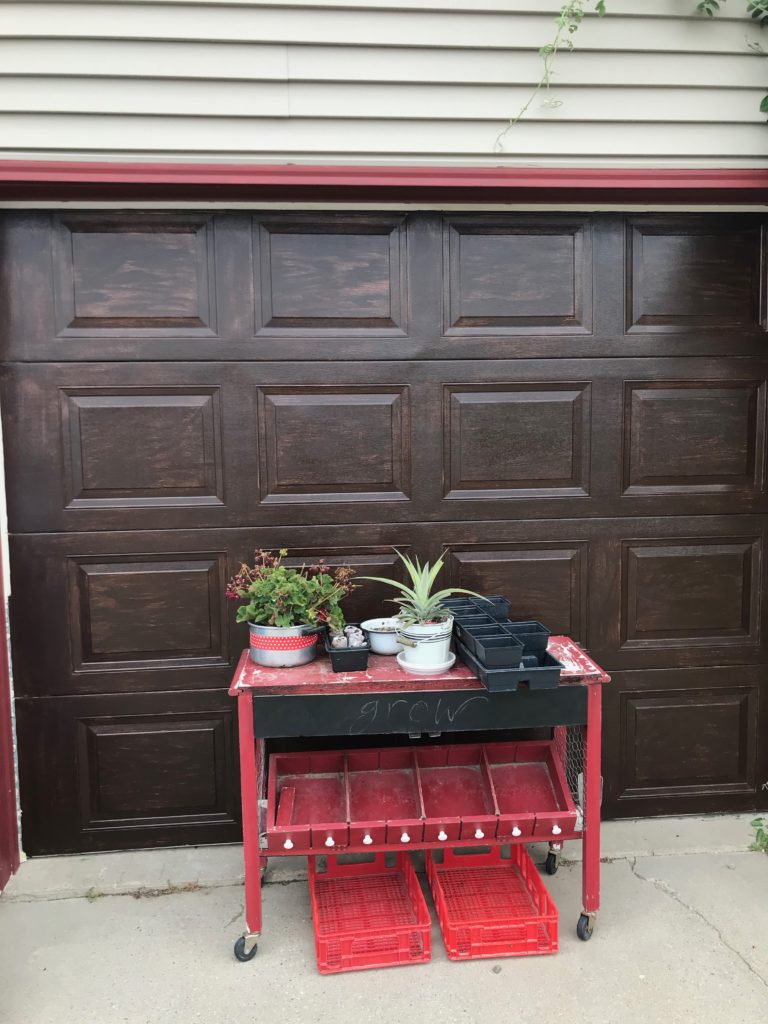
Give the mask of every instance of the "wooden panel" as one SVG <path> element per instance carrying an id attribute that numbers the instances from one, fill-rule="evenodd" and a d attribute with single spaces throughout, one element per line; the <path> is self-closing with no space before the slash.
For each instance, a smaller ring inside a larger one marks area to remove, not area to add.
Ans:
<path id="1" fill-rule="evenodd" d="M 220 430 L 220 397 L 218 389 L 129 389 L 110 388 L 106 389 L 64 389 L 61 393 L 62 434 L 70 441 L 64 448 L 66 507 L 153 503 L 223 504 L 223 475 Z"/>
<path id="2" fill-rule="evenodd" d="M 236 640 L 230 640 L 235 610 L 224 599 L 224 585 L 232 570 L 247 556 L 252 543 L 250 530 L 231 537 L 216 531 L 165 531 L 12 536 L 12 607 L 15 690 L 18 697 L 87 693 L 188 690 L 226 685 L 232 664 L 247 639 L 243 627 L 237 627 Z M 40 580 L 45 580 L 45 616 L 40 618 Z"/>
<path id="3" fill-rule="evenodd" d="M 244 367 L 178 361 L 161 363 L 16 364 L 3 369 L 1 406 L 5 431 L 9 522 L 12 530 L 32 531 L 169 528 L 221 525 L 253 521 L 251 511 L 258 502 L 258 460 L 256 448 L 255 400 Z M 18 429 L 22 422 L 35 422 L 36 430 Z"/>
<path id="4" fill-rule="evenodd" d="M 509 615 L 518 620 L 536 620 L 545 623 L 554 633 L 571 635 L 576 641 L 585 642 L 588 628 L 587 615 L 587 578 L 588 544 L 582 543 L 566 545 L 555 543 L 529 543 L 512 546 L 485 546 L 476 548 L 450 545 L 447 567 L 451 583 L 484 593 L 508 595 L 512 603 Z"/>
<path id="5" fill-rule="evenodd" d="M 76 697 L 17 702 L 25 850 L 30 854 L 148 847 L 195 842 L 236 842 L 239 836 L 239 808 L 235 703 L 222 690 L 188 694 L 170 694 Z"/>
<path id="6" fill-rule="evenodd" d="M 266 219 L 254 225 L 254 243 L 258 255 L 254 262 L 257 269 L 256 333 L 260 334 L 295 329 L 329 331 L 402 333 L 405 328 L 405 229 L 403 218 L 388 219 L 355 217 L 318 218 L 312 219 Z"/>
<path id="7" fill-rule="evenodd" d="M 283 503 L 407 499 L 410 489 L 410 404 L 408 387 L 339 387 L 259 388 L 258 395 L 262 501 Z"/>
<path id="8" fill-rule="evenodd" d="M 444 261 L 448 271 L 445 281 L 445 330 L 447 334 L 470 332 L 488 334 L 587 331 L 591 322 L 591 244 L 588 224 L 573 220 L 527 222 L 521 218 L 504 222 L 498 216 L 493 219 L 446 219 L 444 229 Z"/>
<path id="9" fill-rule="evenodd" d="M 590 432 L 591 409 L 589 384 L 538 383 L 462 386 L 444 387 L 444 496 L 461 498 L 587 495 L 590 463 Z"/>
<path id="10" fill-rule="evenodd" d="M 621 816 L 680 813 L 682 809 L 703 812 L 727 805 L 735 809 L 747 809 L 759 800 L 763 776 L 756 771 L 756 748 L 761 699 L 759 695 L 765 680 L 765 669 L 742 666 L 729 669 L 709 668 L 624 672 L 614 673 L 611 690 L 605 694 L 606 731 L 605 755 L 613 770 L 605 772 L 607 802 Z"/>
<path id="11" fill-rule="evenodd" d="M 664 542 L 626 540 L 622 545 L 622 648 L 653 648 L 755 644 L 759 641 L 760 575 L 762 543 L 760 538 L 734 538 L 729 541 L 703 538 L 668 540 Z"/>
<path id="12" fill-rule="evenodd" d="M 74 671 L 102 670 L 110 663 L 136 663 L 145 669 L 205 662 L 228 663 L 227 625 L 220 596 L 227 577 L 226 556 L 220 553 L 196 558 L 180 555 L 175 557 L 115 556 L 108 558 L 77 556 L 68 559 L 70 628 Z"/>
<path id="13" fill-rule="evenodd" d="M 705 219 L 639 218 L 631 221 L 627 259 L 627 330 L 676 331 L 687 329 L 756 329 L 766 313 L 761 307 L 760 275 L 763 264 L 763 248 L 760 230 L 753 224 L 711 216 Z"/>
<path id="14" fill-rule="evenodd" d="M 625 432 L 623 493 L 630 494 L 716 492 L 745 490 L 760 491 L 764 483 L 765 451 L 765 382 L 674 381 L 656 382 L 633 381 L 625 384 L 624 414 Z"/>
<path id="15" fill-rule="evenodd" d="M 128 329 L 161 334 L 200 334 L 212 336 L 216 333 L 215 284 L 212 224 L 206 216 L 173 215 L 151 216 L 105 214 L 101 215 L 69 215 L 56 221 L 56 232 L 52 238 L 57 332 L 60 338 L 86 333 L 91 336 Z"/>
<path id="16" fill-rule="evenodd" d="M 129 819 L 160 824 L 181 819 L 227 819 L 226 767 L 227 723 L 222 716 L 178 714 L 165 715 L 80 720 L 78 750 L 82 826 L 86 829 L 124 827 Z M 162 764 L 164 769 L 156 775 L 151 786 L 146 786 L 147 765 Z"/>

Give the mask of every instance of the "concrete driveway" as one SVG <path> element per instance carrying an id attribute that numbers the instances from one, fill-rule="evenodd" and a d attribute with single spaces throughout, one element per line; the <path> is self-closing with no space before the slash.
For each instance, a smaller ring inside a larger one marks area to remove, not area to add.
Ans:
<path id="1" fill-rule="evenodd" d="M 747 852 L 749 816 L 612 823 L 604 827 L 603 906 L 592 941 L 582 944 L 574 934 L 580 907 L 580 864 L 567 860 L 547 883 L 560 912 L 560 951 L 553 956 L 454 963 L 446 959 L 438 926 L 433 927 L 433 960 L 425 965 L 323 977 L 316 972 L 309 898 L 299 862 L 281 861 L 264 891 L 265 928 L 256 959 L 245 965 L 233 960 L 232 944 L 242 928 L 243 897 L 238 848 L 225 847 L 33 860 L 25 864 L 0 900 L 0 1020 L 5 1024 L 154 1024 L 259 1021 L 265 1024 L 403 1022 L 532 1021 L 648 1024 L 699 1021 L 736 1024 L 765 1020 L 768 1009 L 768 856 Z M 541 848 L 533 848 L 534 858 L 542 861 Z"/>

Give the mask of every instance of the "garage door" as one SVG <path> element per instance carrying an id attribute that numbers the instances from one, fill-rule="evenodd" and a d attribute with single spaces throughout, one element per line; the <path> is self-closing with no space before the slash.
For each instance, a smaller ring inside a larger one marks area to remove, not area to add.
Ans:
<path id="1" fill-rule="evenodd" d="M 754 215 L 411 214 L 99 213 L 10 214 L 4 219 L 0 322 L 12 580 L 12 631 L 25 847 L 30 854 L 236 840 L 239 827 L 234 707 L 224 690 L 245 638 L 222 597 L 224 580 L 256 547 L 286 546 L 299 558 L 323 555 L 378 575 L 396 570 L 393 544 L 432 559 L 445 547 L 450 582 L 511 596 L 515 615 L 536 618 L 584 643 L 615 677 L 605 696 L 605 810 L 611 816 L 751 808 L 768 778 L 765 602 L 766 442 L 765 274 L 761 220 Z M 351 613 L 371 612 L 384 594 L 360 590 Z"/>

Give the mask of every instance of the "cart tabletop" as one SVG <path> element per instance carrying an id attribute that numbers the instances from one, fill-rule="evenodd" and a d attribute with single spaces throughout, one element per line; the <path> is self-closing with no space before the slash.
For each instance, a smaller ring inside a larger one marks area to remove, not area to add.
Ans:
<path id="1" fill-rule="evenodd" d="M 329 658 L 322 656 L 304 666 L 289 669 L 261 667 L 253 663 L 247 648 L 242 653 L 229 690 L 230 696 L 237 696 L 245 691 L 274 696 L 285 696 L 293 694 L 312 695 L 346 693 L 371 693 L 461 690 L 477 690 L 487 692 L 483 684 L 466 665 L 458 662 L 448 672 L 429 676 L 421 676 L 403 672 L 394 656 L 369 655 L 367 671 L 334 673 Z M 561 684 L 588 686 L 610 682 L 610 677 L 571 637 L 551 636 L 548 645 L 549 653 L 562 663 Z"/>

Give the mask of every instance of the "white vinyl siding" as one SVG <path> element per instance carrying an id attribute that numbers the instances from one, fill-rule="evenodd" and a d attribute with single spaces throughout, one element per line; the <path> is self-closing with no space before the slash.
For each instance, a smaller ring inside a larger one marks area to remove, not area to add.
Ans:
<path id="1" fill-rule="evenodd" d="M 342 0 L 192 2 L 188 1 L 30 3 L 0 3 L 0 156 L 13 157 L 350 162 L 555 164 L 768 165 L 768 128 L 758 106 L 768 87 L 768 61 L 747 45 L 768 37 L 739 15 L 744 4 L 735 0 L 719 19 L 706 20 L 693 14 L 695 0 L 608 0 L 608 17 L 587 17 L 576 37 L 576 50 L 559 55 L 549 106 L 542 94 L 505 137 L 503 153 L 493 152 L 496 136 L 527 100 L 542 67 L 537 48 L 552 38 L 558 2 L 483 0 L 479 3 L 375 0 L 357 4 Z"/>

